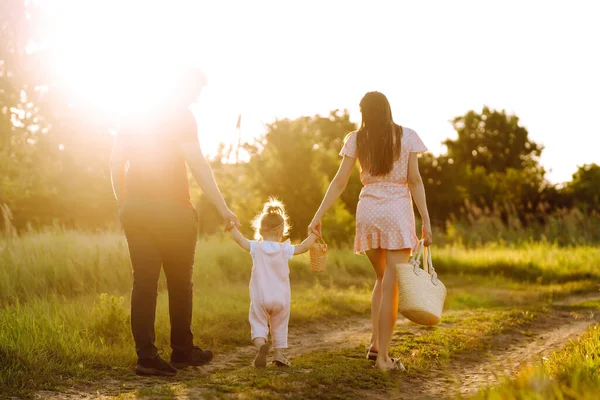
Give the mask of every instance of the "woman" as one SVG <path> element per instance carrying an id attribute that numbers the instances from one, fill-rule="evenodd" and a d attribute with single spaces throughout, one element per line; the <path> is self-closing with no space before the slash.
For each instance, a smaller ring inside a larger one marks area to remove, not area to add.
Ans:
<path id="1" fill-rule="evenodd" d="M 390 104 L 385 96 L 378 92 L 368 92 L 360 102 L 362 122 L 359 130 L 348 135 L 340 154 L 344 159 L 309 227 L 309 231 L 321 235 L 321 218 L 344 191 L 357 158 L 361 171 L 361 181 L 364 186 L 361 192 L 356 214 L 356 235 L 354 245 L 355 253 L 366 254 L 374 268 L 377 276 L 372 296 L 372 315 L 373 331 L 367 356 L 375 361 L 377 367 L 383 370 L 405 369 L 399 360 L 390 358 L 388 351 L 398 311 L 398 288 L 395 265 L 408 262 L 411 252 L 418 240 L 415 231 L 415 222 L 412 201 L 413 197 L 423 222 L 422 233 L 426 247 L 432 243 L 432 233 L 423 184 L 418 167 L 418 154 L 427 150 L 416 131 L 397 125 L 393 122 Z"/>

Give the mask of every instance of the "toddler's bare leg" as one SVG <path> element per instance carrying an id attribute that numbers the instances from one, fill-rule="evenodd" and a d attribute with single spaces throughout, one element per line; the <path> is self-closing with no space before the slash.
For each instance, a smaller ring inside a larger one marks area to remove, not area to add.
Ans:
<path id="1" fill-rule="evenodd" d="M 259 337 L 253 340 L 253 343 L 257 349 L 258 350 L 265 344 L 267 343 L 267 339 Z"/>

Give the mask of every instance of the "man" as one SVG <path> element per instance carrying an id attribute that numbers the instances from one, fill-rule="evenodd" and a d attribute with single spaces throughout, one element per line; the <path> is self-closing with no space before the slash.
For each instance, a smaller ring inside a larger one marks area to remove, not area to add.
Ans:
<path id="1" fill-rule="evenodd" d="M 133 271 L 133 286 L 131 304 L 131 325 L 139 361 L 134 371 L 140 375 L 156 375 L 171 376 L 176 374 L 176 368 L 202 365 L 210 362 L 213 356 L 211 351 L 194 346 L 191 328 L 193 286 L 192 278 L 197 232 L 197 213 L 190 201 L 186 163 L 206 196 L 217 208 L 228 227 L 241 225 L 236 216 L 228 207 L 216 184 L 212 170 L 203 155 L 198 141 L 196 121 L 188 106 L 196 100 L 205 84 L 204 76 L 197 70 L 186 68 L 171 73 L 167 92 L 155 94 L 156 103 L 144 112 L 126 119 L 115 141 L 111 162 L 111 176 L 115 195 L 119 204 L 120 218 L 127 239 Z M 172 354 L 170 364 L 161 358 L 156 347 L 154 326 L 158 283 L 161 266 L 164 270 L 168 288 Z"/>

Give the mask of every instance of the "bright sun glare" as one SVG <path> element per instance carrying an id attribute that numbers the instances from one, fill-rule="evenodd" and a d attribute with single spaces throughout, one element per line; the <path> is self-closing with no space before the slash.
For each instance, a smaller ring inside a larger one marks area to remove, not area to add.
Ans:
<path id="1" fill-rule="evenodd" d="M 192 108 L 198 122 L 200 140 L 203 150 L 209 155 L 215 155 L 221 143 L 232 146 L 238 141 L 238 132 L 235 128 L 238 116 L 242 111 L 240 104 L 241 93 L 246 90 L 240 85 L 241 73 L 232 73 L 228 68 L 236 54 L 225 54 L 219 38 L 211 37 L 212 26 L 219 21 L 200 21 L 201 17 L 219 4 L 208 2 L 182 1 L 101 1 L 41 0 L 40 4 L 52 18 L 51 26 L 46 27 L 52 56 L 49 67 L 68 97 L 70 103 L 116 119 L 125 114 L 146 109 L 159 99 L 162 104 L 173 94 L 168 90 L 174 66 L 189 65 L 199 67 L 207 72 L 208 85 Z M 242 139 L 246 142 L 264 131 L 264 121 L 245 119 L 247 130 L 253 134 Z M 205 59 L 220 60 L 212 66 L 218 69 L 206 71 Z M 219 77 L 219 83 L 211 85 L 211 72 Z"/>
<path id="2" fill-rule="evenodd" d="M 370 90 L 381 90 L 390 98 L 395 118 L 419 132 L 433 153 L 443 152 L 442 141 L 456 134 L 448 120 L 471 109 L 479 110 L 484 105 L 517 114 L 533 140 L 546 146 L 541 160 L 545 167 L 554 171 L 550 179 L 556 182 L 569 180 L 577 165 L 597 161 L 596 146 L 579 146 L 582 141 L 597 140 L 587 135 L 598 107 L 597 94 L 600 87 L 597 71 L 600 66 L 593 37 L 598 37 L 597 2 L 546 2 L 498 1 L 494 2 L 448 1 L 421 2 L 382 0 L 356 2 L 307 0 L 299 1 L 260 0 L 252 2 L 207 0 L 131 1 L 37 0 L 54 19 L 46 31 L 53 58 L 48 64 L 67 92 L 69 101 L 107 114 L 118 114 L 134 105 L 145 106 L 158 97 L 168 97 L 168 93 L 159 91 L 168 75 L 161 73 L 175 60 L 196 65 L 205 70 L 209 83 L 196 105 L 201 145 L 206 153 L 214 154 L 220 142 L 234 142 L 237 116 L 242 113 L 242 141 L 250 141 L 265 130 L 264 125 L 278 117 L 324 114 L 335 108 L 349 109 L 354 123 L 361 119 L 357 107 L 360 97 Z M 390 53 L 390 62 L 371 62 L 371 55 Z M 563 137 L 565 127 L 576 136 L 566 142 Z"/>
<path id="3" fill-rule="evenodd" d="M 55 19 L 51 67 L 67 89 L 68 94 L 73 103 L 82 103 L 97 110 L 112 113 L 120 113 L 128 109 L 148 106 L 153 98 L 168 96 L 169 75 L 165 73 L 176 63 L 192 63 L 189 45 L 184 39 L 191 37 L 182 33 L 186 25 L 181 19 L 169 18 L 168 12 L 171 7 L 167 2 L 157 2 L 152 6 L 135 2 L 81 2 L 56 0 L 48 2 L 48 7 Z"/>

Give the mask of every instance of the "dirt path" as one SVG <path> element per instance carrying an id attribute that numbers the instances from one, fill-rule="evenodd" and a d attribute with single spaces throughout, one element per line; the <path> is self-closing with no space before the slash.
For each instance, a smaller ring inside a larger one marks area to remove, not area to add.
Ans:
<path id="1" fill-rule="evenodd" d="M 350 348 L 368 342 L 371 332 L 371 322 L 364 318 L 352 318 L 347 320 L 318 325 L 312 325 L 302 328 L 294 328 L 290 327 L 290 331 L 288 341 L 289 348 L 286 354 L 293 360 L 294 356 L 313 352 L 321 350 L 345 348 Z M 235 351 L 217 359 L 205 370 L 208 372 L 242 364 L 246 362 L 250 364 L 256 353 L 254 346 L 250 346 L 239 348 Z M 406 319 L 402 318 L 398 320 L 398 324 L 408 323 Z"/>
<path id="2" fill-rule="evenodd" d="M 407 377 L 402 379 L 401 393 L 392 393 L 387 396 L 376 395 L 372 398 L 412 399 L 438 399 L 456 395 L 474 393 L 479 387 L 496 383 L 503 376 L 512 376 L 525 364 L 541 362 L 542 358 L 580 336 L 591 323 L 600 322 L 600 313 L 593 314 L 589 311 L 578 313 L 565 308 L 582 301 L 600 299 L 600 292 L 579 296 L 572 296 L 556 303 L 547 313 L 543 313 L 526 328 L 526 332 L 509 332 L 491 338 L 487 352 L 473 352 L 461 355 L 447 366 L 435 369 L 420 377 Z M 121 380 L 113 380 L 96 383 L 90 386 L 80 385 L 64 392 L 37 392 L 37 399 L 106 399 L 125 393 L 166 384 L 173 385 L 200 377 L 215 371 L 247 365 L 248 369 L 255 354 L 254 346 L 246 346 L 225 354 L 217 354 L 210 366 L 180 371 L 176 379 L 140 378 L 131 375 Z M 363 318 L 352 318 L 347 320 L 318 325 L 290 328 L 288 355 L 292 358 L 297 355 L 328 349 L 351 348 L 367 344 L 372 330 L 370 320 Z M 407 324 L 407 320 L 401 317 L 396 325 Z M 200 395 L 202 388 L 194 389 L 195 395 Z M 365 398 L 370 398 L 372 393 L 365 393 Z"/>
<path id="3" fill-rule="evenodd" d="M 224 354 L 216 354 L 210 365 L 198 368 L 189 368 L 179 371 L 176 379 L 168 378 L 137 377 L 133 374 L 121 380 L 108 380 L 90 385 L 78 385 L 63 392 L 41 391 L 37 392 L 35 398 L 40 399 L 78 400 L 97 399 L 110 399 L 124 393 L 166 384 L 173 385 L 207 375 L 213 372 L 229 368 L 239 368 L 245 364 L 249 369 L 256 352 L 253 346 L 249 345 Z M 368 343 L 371 332 L 371 322 L 367 318 L 355 318 L 318 325 L 309 325 L 304 327 L 290 328 L 288 343 L 290 347 L 286 353 L 293 362 L 293 357 L 299 355 L 327 349 L 351 348 Z M 403 318 L 399 318 L 397 325 L 406 324 L 407 320 Z"/>
<path id="4" fill-rule="evenodd" d="M 581 336 L 588 327 L 595 323 L 600 323 L 600 313 L 588 310 L 580 312 L 560 308 L 574 305 L 583 301 L 600 299 L 600 292 L 579 296 L 573 296 L 555 303 L 549 312 L 542 314 L 521 332 L 514 331 L 496 336 L 489 343 L 488 351 L 484 353 L 480 351 L 463 354 L 443 368 L 433 369 L 423 377 L 405 379 L 399 393 L 390 394 L 389 399 L 436 399 L 473 394 L 481 387 L 496 384 L 504 377 L 514 376 L 522 367 L 542 362 L 545 357 Z"/>

